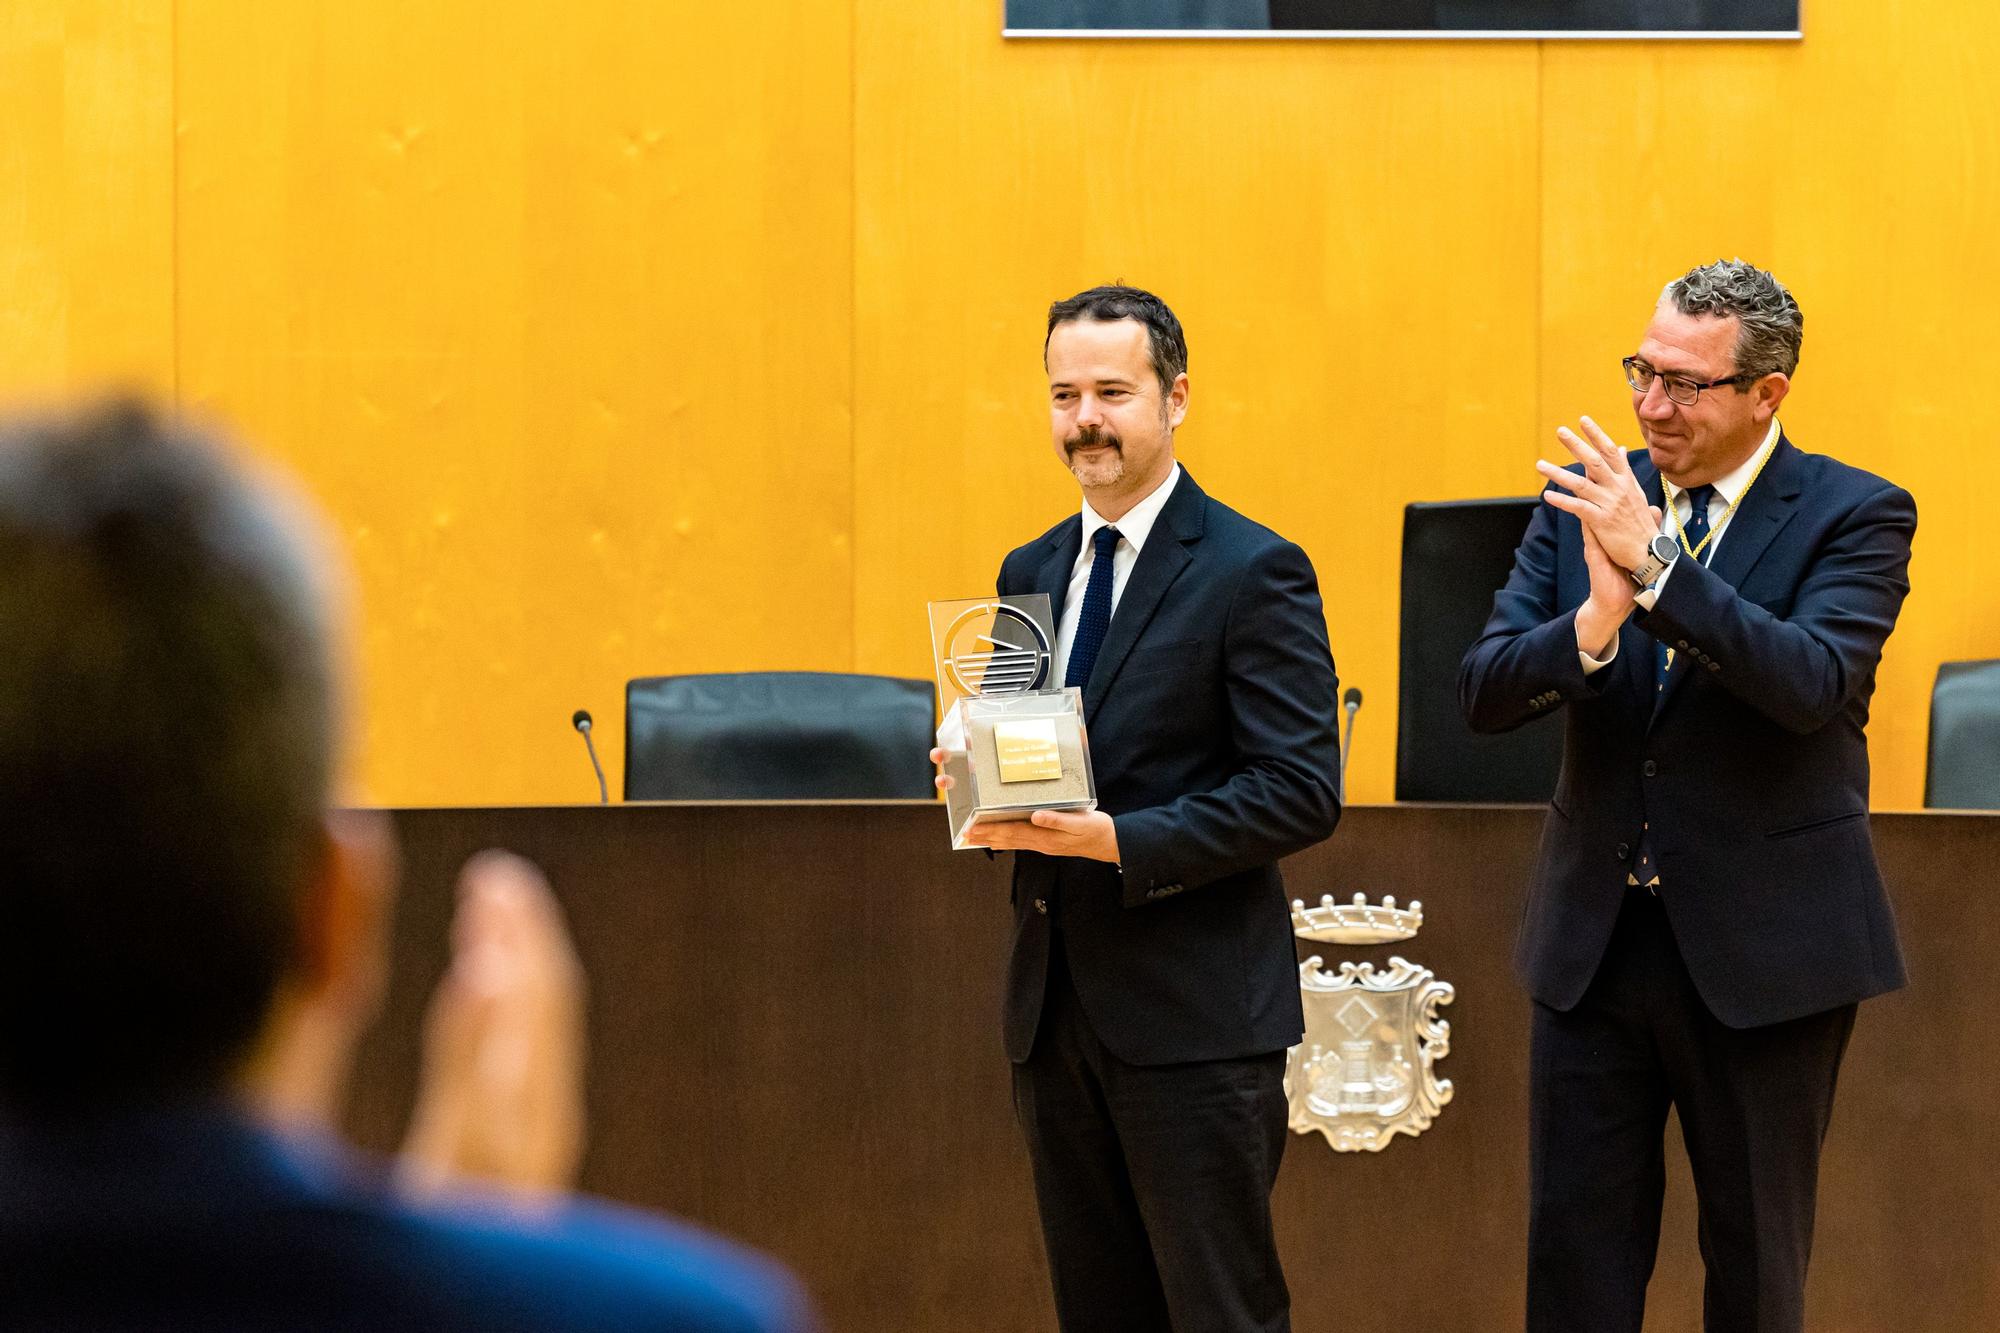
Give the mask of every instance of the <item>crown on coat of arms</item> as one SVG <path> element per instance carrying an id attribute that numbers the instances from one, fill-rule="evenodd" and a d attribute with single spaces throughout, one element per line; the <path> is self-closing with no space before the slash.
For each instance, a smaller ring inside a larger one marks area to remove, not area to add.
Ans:
<path id="1" fill-rule="evenodd" d="M 1366 894 L 1356 893 L 1350 903 L 1336 904 L 1332 895 L 1324 895 L 1317 906 L 1308 908 L 1302 900 L 1293 900 L 1290 909 L 1295 936 L 1316 941 L 1347 944 L 1381 944 L 1411 939 L 1418 933 L 1423 921 L 1422 903 L 1413 899 L 1405 908 L 1398 908 L 1395 896 L 1384 896 L 1379 905 L 1369 905 Z"/>

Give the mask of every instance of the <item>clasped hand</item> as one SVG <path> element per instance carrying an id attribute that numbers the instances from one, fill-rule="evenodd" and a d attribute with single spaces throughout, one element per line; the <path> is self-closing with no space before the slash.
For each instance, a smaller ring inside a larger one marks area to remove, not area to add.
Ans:
<path id="1" fill-rule="evenodd" d="M 996 850 L 1026 850 L 1051 855 L 1077 857 L 1115 863 L 1120 859 L 1113 817 L 1102 811 L 1074 811 L 1038 810 L 1026 821 L 1009 821 L 972 824 L 964 833 L 967 843 Z M 946 752 L 935 747 L 930 753 L 930 760 L 941 769 L 934 783 L 940 791 L 949 791 L 955 784 L 954 779 L 942 771 Z"/>
<path id="2" fill-rule="evenodd" d="M 1661 511 L 1650 504 L 1631 470 L 1627 456 L 1590 417 L 1581 417 L 1582 437 L 1566 428 L 1558 428 L 1558 439 L 1584 467 L 1580 474 L 1537 459 L 1536 470 L 1555 487 L 1544 491 L 1543 500 L 1581 520 L 1590 585 L 1589 601 L 1577 613 L 1576 630 L 1579 648 L 1600 659 L 1615 640 L 1620 625 L 1631 614 L 1637 590 L 1628 573 L 1645 562 L 1648 545 L 1660 529 Z"/>

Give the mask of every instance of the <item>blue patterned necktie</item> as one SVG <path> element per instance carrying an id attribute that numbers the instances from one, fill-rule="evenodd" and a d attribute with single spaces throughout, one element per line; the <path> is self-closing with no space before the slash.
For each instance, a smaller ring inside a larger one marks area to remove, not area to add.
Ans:
<path id="1" fill-rule="evenodd" d="M 1106 526 L 1097 531 L 1093 539 L 1093 560 L 1081 611 L 1065 674 L 1065 687 L 1083 687 L 1087 685 L 1112 615 L 1113 557 L 1120 535 L 1114 527 Z"/>
<path id="2" fill-rule="evenodd" d="M 1709 534 L 1709 508 L 1714 489 L 1712 485 L 1702 485 L 1685 492 L 1691 506 L 1691 513 L 1681 530 L 1685 544 L 1682 555 L 1701 548 L 1701 544 Z M 1668 678 L 1674 654 L 1664 642 L 1656 641 L 1656 690 L 1662 690 Z M 1704 551 L 1698 561 L 1705 564 L 1708 552 Z"/>

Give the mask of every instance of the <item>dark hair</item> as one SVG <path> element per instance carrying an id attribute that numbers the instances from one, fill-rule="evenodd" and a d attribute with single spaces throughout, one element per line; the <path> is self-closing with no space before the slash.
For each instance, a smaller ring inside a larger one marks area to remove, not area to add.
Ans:
<path id="1" fill-rule="evenodd" d="M 1795 298 L 1773 275 L 1737 258 L 1698 266 L 1666 286 L 1662 300 L 1671 300 L 1682 315 L 1722 318 L 1736 316 L 1740 321 L 1735 353 L 1738 374 L 1757 378 L 1772 373 L 1795 375 L 1802 345 L 1803 315 Z"/>
<path id="2" fill-rule="evenodd" d="M 1148 331 L 1150 363 L 1165 394 L 1187 367 L 1187 351 L 1181 324 L 1166 303 L 1148 291 L 1128 286 L 1111 285 L 1095 287 L 1050 306 L 1044 346 L 1045 362 L 1049 337 L 1060 324 L 1077 321 L 1114 322 L 1128 319 L 1140 322 Z"/>
<path id="3" fill-rule="evenodd" d="M 233 1071 L 260 1030 L 294 954 L 300 897 L 320 851 L 331 759 L 333 696 L 320 590 L 283 508 L 186 429 L 165 424 L 134 403 L 115 403 L 63 420 L 0 425 L 0 1042 L 0 1099 L 19 1106 L 84 1105 L 216 1090 Z"/>

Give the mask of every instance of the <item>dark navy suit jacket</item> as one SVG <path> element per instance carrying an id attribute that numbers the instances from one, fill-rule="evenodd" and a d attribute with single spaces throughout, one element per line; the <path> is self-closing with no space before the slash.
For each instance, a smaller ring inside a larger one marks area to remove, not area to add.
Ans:
<path id="1" fill-rule="evenodd" d="M 1912 496 L 1880 478 L 1781 440 L 1720 538 L 1710 568 L 1682 556 L 1651 612 L 1637 611 L 1621 629 L 1614 663 L 1586 677 L 1579 661 L 1572 620 L 1589 593 L 1579 520 L 1548 505 L 1538 507 L 1482 634 L 1463 659 L 1460 703 L 1474 730 L 1493 733 L 1561 712 L 1566 724 L 1563 765 L 1530 884 L 1516 951 L 1516 967 L 1535 999 L 1563 1011 L 1575 1005 L 1591 982 L 1613 930 L 1633 849 L 1648 823 L 1662 883 L 1659 892 L 1685 963 L 1705 1005 L 1725 1024 L 1742 1029 L 1820 1012 L 1901 986 L 1906 974 L 1868 826 L 1869 766 L 1864 733 L 1880 655 L 1903 603 L 1916 513 Z M 1630 454 L 1632 470 L 1654 505 L 1663 503 L 1660 477 L 1644 450 Z M 1678 656 L 1664 692 L 1655 687 L 1655 641 L 1675 647 Z"/>
<path id="2" fill-rule="evenodd" d="M 1102 1042 L 1118 1057 L 1140 1066 L 1243 1057 L 1287 1049 L 1303 1032 L 1296 951 L 1277 860 L 1328 837 L 1338 820 L 1337 684 L 1316 577 L 1302 549 L 1207 497 L 1184 469 L 1132 569 L 1083 695 L 1087 734 L 1100 807 L 1114 817 L 1122 864 L 1018 853 L 1014 870 L 1015 933 L 1006 998 L 1005 1033 L 1010 1057 L 1022 1062 L 1032 1048 L 1044 996 L 1053 920 L 1083 1009 Z M 997 587 L 1001 595 L 1047 593 L 1058 619 L 1081 543 L 1081 517 L 1074 515 L 1004 559 Z"/>
<path id="3" fill-rule="evenodd" d="M 579 1199 L 544 1217 L 528 1218 L 496 1202 L 412 1208 L 366 1177 L 364 1163 L 335 1147 L 282 1140 L 214 1108 L 198 1107 L 47 1126 L 0 1121 L 0 1327 L 18 1333 L 46 1330 L 480 1330 L 492 1333 L 633 1333 L 672 1330 L 776 1333 L 812 1327 L 799 1290 L 783 1271 L 743 1250 L 678 1224 Z"/>

